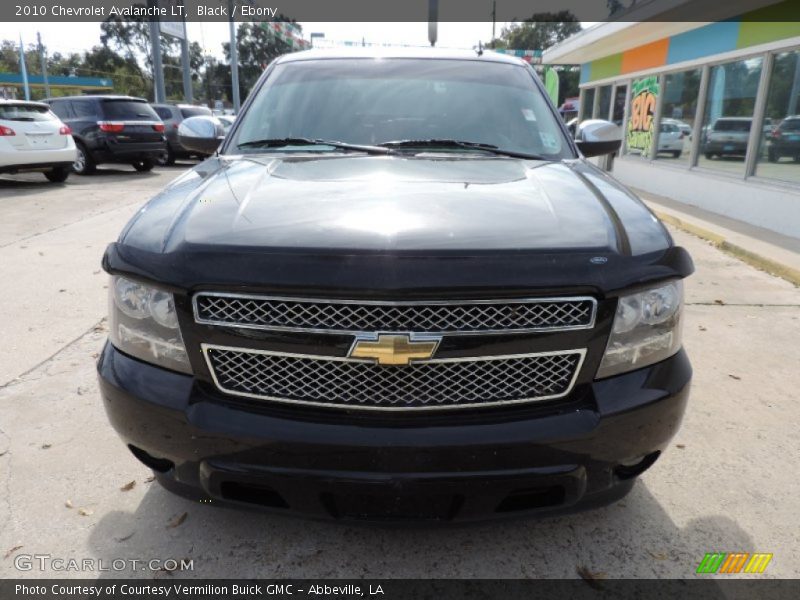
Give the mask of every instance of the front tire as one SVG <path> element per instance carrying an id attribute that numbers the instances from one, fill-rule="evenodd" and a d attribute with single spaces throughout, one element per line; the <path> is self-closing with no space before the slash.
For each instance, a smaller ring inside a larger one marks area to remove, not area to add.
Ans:
<path id="1" fill-rule="evenodd" d="M 51 182 L 58 183 L 62 183 L 66 181 L 71 171 L 71 167 L 57 167 L 44 172 L 45 177 Z"/>
<path id="2" fill-rule="evenodd" d="M 96 164 L 91 155 L 82 143 L 78 142 L 76 145 L 76 158 L 72 166 L 72 171 L 79 175 L 88 175 L 92 173 L 96 170 Z"/>
<path id="3" fill-rule="evenodd" d="M 711 160 L 715 157 L 715 154 L 708 152 L 707 151 L 704 155 L 706 159 Z"/>
<path id="4" fill-rule="evenodd" d="M 680 157 L 682 153 L 683 152 L 679 150 L 677 151 L 673 151 L 672 154 L 673 158 L 677 158 L 676 159 Z"/>
<path id="5" fill-rule="evenodd" d="M 132 163 L 132 166 L 139 172 L 147 172 L 152 170 L 154 166 L 153 160 L 148 159 L 137 161 Z"/>
<path id="6" fill-rule="evenodd" d="M 774 163 L 778 161 L 779 157 L 776 152 L 772 147 L 768 151 L 768 161 Z"/>

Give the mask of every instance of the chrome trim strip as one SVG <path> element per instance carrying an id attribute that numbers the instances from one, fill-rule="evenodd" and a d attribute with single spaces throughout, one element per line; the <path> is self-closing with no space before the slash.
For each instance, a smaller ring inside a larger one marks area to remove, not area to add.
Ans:
<path id="1" fill-rule="evenodd" d="M 113 119 L 102 119 L 97 121 L 97 123 L 109 123 L 122 124 L 126 126 L 131 125 L 144 125 L 151 126 L 156 125 L 163 124 L 163 121 L 159 120 L 158 121 L 150 120 L 135 120 Z"/>
<path id="2" fill-rule="evenodd" d="M 405 407 L 393 407 L 350 405 L 338 403 L 328 403 L 282 398 L 229 390 L 223 387 L 219 382 L 209 356 L 208 350 L 223 350 L 254 354 L 346 362 L 353 362 L 375 364 L 370 359 L 356 359 L 348 357 L 334 357 L 263 350 L 201 343 L 202 350 L 206 364 L 217 389 L 225 394 L 288 404 L 316 406 L 332 409 L 375 411 L 422 411 L 478 408 L 536 402 L 561 398 L 566 396 L 572 391 L 583 366 L 587 352 L 586 348 L 534 353 L 455 358 L 446 358 L 422 360 L 412 364 L 486 361 L 545 356 L 553 356 L 579 353 L 580 357 L 566 391 L 560 394 L 512 400 L 504 400 L 482 403 L 473 403 L 460 405 Z M 398 369 L 409 368 L 403 366 L 384 366 L 388 369 Z"/>
<path id="3" fill-rule="evenodd" d="M 408 334 L 438 336 L 511 334 L 519 333 L 555 332 L 591 329 L 595 326 L 597 310 L 597 300 L 590 296 L 522 298 L 481 300 L 436 300 L 400 301 L 319 299 L 219 292 L 198 292 L 192 295 L 192 303 L 195 322 L 199 324 L 226 327 L 236 329 L 250 329 L 287 332 L 345 334 L 360 336 L 373 336 L 379 331 L 368 331 L 341 329 L 324 329 L 235 323 L 199 318 L 198 297 L 205 296 L 256 300 L 328 304 L 345 304 L 379 306 L 426 306 L 502 304 L 532 304 L 554 302 L 576 302 L 589 301 L 592 306 L 589 324 L 558 327 L 546 327 L 507 329 L 498 329 L 474 331 L 453 331 L 379 330 L 385 334 Z"/>

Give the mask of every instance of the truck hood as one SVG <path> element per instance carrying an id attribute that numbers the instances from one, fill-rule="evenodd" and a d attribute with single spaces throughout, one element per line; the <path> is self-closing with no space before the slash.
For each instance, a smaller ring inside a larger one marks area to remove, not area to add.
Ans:
<path id="1" fill-rule="evenodd" d="M 175 182 L 145 206 L 122 237 L 123 243 L 163 252 L 175 251 L 188 244 L 271 249 L 309 249 L 352 252 L 532 250 L 591 249 L 634 254 L 668 247 L 669 237 L 648 210 L 635 198 L 602 173 L 580 162 L 555 163 L 489 158 L 339 156 L 272 158 L 261 156 L 208 161 Z"/>
<path id="2" fill-rule="evenodd" d="M 583 160 L 555 162 L 434 154 L 403 157 L 327 154 L 323 156 L 305 155 L 261 155 L 211 158 L 177 179 L 142 208 L 107 252 L 103 264 L 109 272 L 127 273 L 180 291 L 199 287 L 244 288 L 304 292 L 311 286 L 319 293 L 396 293 L 482 293 L 481 289 L 516 288 L 608 290 L 639 285 L 649 280 L 686 276 L 693 268 L 684 250 L 674 247 L 667 231 L 641 201 L 605 173 Z"/>

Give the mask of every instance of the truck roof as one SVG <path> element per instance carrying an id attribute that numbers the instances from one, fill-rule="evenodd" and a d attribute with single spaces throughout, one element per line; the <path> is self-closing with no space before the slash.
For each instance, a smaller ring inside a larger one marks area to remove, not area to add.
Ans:
<path id="1" fill-rule="evenodd" d="M 349 47 L 347 48 L 317 49 L 298 52 L 284 55 L 277 60 L 281 63 L 310 60 L 341 59 L 346 58 L 396 58 L 465 60 L 524 65 L 528 63 L 514 56 L 499 53 L 486 49 L 480 54 L 475 50 L 451 49 L 443 49 L 420 47 Z"/>

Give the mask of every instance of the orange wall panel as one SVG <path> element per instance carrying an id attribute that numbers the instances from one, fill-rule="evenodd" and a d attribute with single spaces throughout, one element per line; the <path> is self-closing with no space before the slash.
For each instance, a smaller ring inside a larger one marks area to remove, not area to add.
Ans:
<path id="1" fill-rule="evenodd" d="M 642 70 L 665 65 L 666 63 L 669 46 L 669 38 L 665 38 L 657 41 L 634 48 L 624 52 L 622 58 L 622 64 L 621 73 L 627 73 Z"/>

